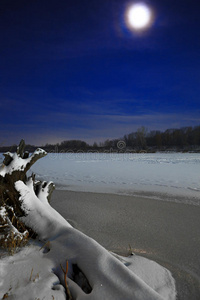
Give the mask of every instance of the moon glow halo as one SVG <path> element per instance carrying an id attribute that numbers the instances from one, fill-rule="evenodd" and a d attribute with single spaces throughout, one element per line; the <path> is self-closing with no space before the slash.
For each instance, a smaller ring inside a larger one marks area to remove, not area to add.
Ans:
<path id="1" fill-rule="evenodd" d="M 126 12 L 126 23 L 130 30 L 139 31 L 143 31 L 147 29 L 152 25 L 153 19 L 153 12 L 151 8 L 147 5 L 145 3 L 139 2 L 129 6 Z"/>

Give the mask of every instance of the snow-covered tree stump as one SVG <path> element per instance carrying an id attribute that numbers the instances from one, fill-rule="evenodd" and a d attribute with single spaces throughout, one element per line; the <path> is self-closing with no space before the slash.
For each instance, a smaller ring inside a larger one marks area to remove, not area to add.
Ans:
<path id="1" fill-rule="evenodd" d="M 15 182 L 20 181 L 26 183 L 28 179 L 26 173 L 37 160 L 43 157 L 47 154 L 44 150 L 38 148 L 30 157 L 29 153 L 24 151 L 25 147 L 25 143 L 22 139 L 15 154 L 10 152 L 4 153 L 4 159 L 2 164 L 0 167 L 0 245 L 10 248 L 12 253 L 12 248 L 18 247 L 16 245 L 24 244 L 30 234 L 34 234 L 31 228 L 28 229 L 20 219 L 20 217 L 25 216 L 25 212 L 22 206 L 22 202 L 19 200 L 20 196 L 19 192 L 15 189 Z M 35 193 L 37 194 L 41 188 L 41 184 L 45 185 L 47 183 L 42 183 L 38 181 L 35 181 L 34 175 L 32 175 L 32 181 L 33 179 Z M 54 187 L 53 182 L 49 186 L 49 198 L 51 194 Z"/>
<path id="2" fill-rule="evenodd" d="M 129 258 L 122 258 L 109 252 L 95 241 L 71 226 L 59 213 L 50 206 L 49 200 L 55 185 L 51 182 L 40 182 L 36 181 L 34 176 L 27 178 L 26 173 L 34 163 L 40 158 L 46 155 L 46 152 L 41 149 L 37 149 L 31 156 L 24 152 L 24 143 L 22 140 L 16 154 L 8 153 L 4 154 L 5 158 L 0 170 L 1 192 L 2 197 L 1 202 L 1 217 L 5 225 L 9 226 L 13 231 L 18 230 L 13 221 L 13 216 L 20 222 L 37 234 L 39 239 L 48 245 L 48 251 L 45 251 L 45 261 L 49 261 L 50 268 L 49 272 L 54 272 L 59 278 L 63 286 L 67 286 L 66 290 L 58 289 L 57 299 L 90 300 L 159 300 L 163 299 L 170 300 L 175 300 L 175 287 L 173 279 L 169 271 L 152 262 L 147 262 L 149 270 L 152 267 L 158 271 L 161 282 L 157 277 L 155 281 L 152 278 L 143 280 L 137 273 L 138 265 L 136 258 L 134 262 Z M 38 298 L 42 299 L 48 297 L 46 288 L 44 293 L 41 289 Z M 23 299 L 23 291 L 18 289 L 18 299 Z M 63 269 L 67 261 L 69 268 L 68 272 Z M 26 234 L 23 230 L 21 234 Z M 63 279 L 63 270 L 65 274 Z M 33 288 L 31 284 L 29 288 Z M 54 291 L 56 295 L 55 287 Z"/>

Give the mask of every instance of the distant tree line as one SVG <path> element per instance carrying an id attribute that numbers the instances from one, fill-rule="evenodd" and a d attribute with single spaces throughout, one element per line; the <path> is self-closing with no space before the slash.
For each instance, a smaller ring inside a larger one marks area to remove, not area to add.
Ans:
<path id="1" fill-rule="evenodd" d="M 149 133 L 145 127 L 140 127 L 137 131 L 130 134 L 124 136 L 124 140 L 126 144 L 126 147 L 131 147 L 139 150 L 142 149 L 146 150 L 150 149 L 155 150 L 178 150 L 176 151 L 183 150 L 187 151 L 192 150 L 200 150 L 200 126 L 194 127 L 185 127 L 178 129 L 168 129 L 164 132 L 158 131 L 150 131 Z"/>
<path id="2" fill-rule="evenodd" d="M 158 130 L 152 131 L 148 131 L 145 127 L 141 127 L 136 131 L 126 135 L 124 137 L 117 139 L 107 140 L 103 142 L 98 143 L 96 142 L 92 145 L 90 145 L 84 141 L 78 140 L 66 140 L 60 143 L 54 144 L 47 144 L 44 146 L 39 146 L 48 152 L 92 152 L 145 152 L 168 151 L 189 151 L 200 152 L 200 125 L 195 127 L 185 127 L 178 129 L 168 129 L 163 132 Z M 0 147 L 0 152 L 16 151 L 17 145 Z M 33 152 L 37 147 L 32 145 L 26 145 L 26 151 Z"/>

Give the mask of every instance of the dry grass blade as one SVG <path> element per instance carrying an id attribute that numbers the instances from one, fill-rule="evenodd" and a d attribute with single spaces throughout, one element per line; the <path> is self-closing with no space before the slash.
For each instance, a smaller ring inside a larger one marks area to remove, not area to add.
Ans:
<path id="1" fill-rule="evenodd" d="M 68 261 L 66 261 L 66 270 L 64 270 L 63 266 L 60 264 L 62 270 L 64 274 L 64 279 L 66 288 L 67 294 L 69 298 L 69 300 L 73 300 L 72 295 L 71 297 L 71 293 L 68 286 L 67 281 L 68 266 Z"/>
<path id="2" fill-rule="evenodd" d="M 32 267 L 31 274 L 29 280 L 30 282 L 32 279 L 33 269 Z"/>

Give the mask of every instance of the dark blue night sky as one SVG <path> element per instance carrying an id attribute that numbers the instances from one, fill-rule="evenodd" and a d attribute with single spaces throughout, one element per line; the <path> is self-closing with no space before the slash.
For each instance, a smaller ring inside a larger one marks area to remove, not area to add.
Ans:
<path id="1" fill-rule="evenodd" d="M 145 2 L 153 8 L 155 16 L 154 22 L 149 29 L 139 34 L 128 29 L 124 17 L 127 6 L 135 1 L 108 0 L 0 0 L 0 107 L 1 133 L 0 144 L 8 145 L 19 142 L 22 137 L 29 143 L 39 145 L 58 142 L 69 139 L 81 139 L 91 143 L 109 138 L 117 138 L 134 131 L 144 125 L 148 130 L 173 128 L 200 125 L 200 0 L 150 0 Z"/>

